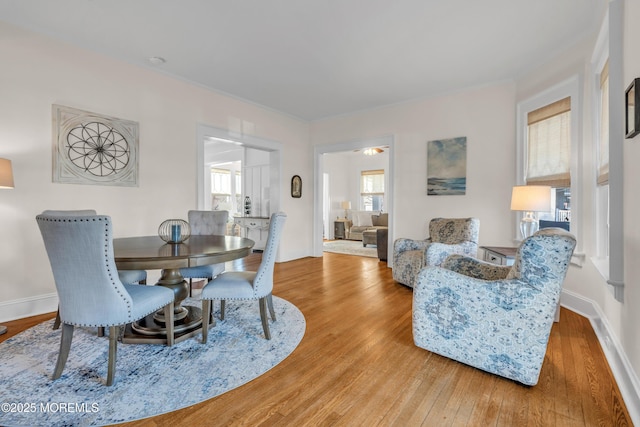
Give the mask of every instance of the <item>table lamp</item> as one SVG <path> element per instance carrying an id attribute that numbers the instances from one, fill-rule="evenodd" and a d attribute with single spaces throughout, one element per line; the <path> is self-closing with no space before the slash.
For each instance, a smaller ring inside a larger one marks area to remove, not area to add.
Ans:
<path id="1" fill-rule="evenodd" d="M 7 159 L 0 158 L 0 189 L 13 189 L 14 186 L 11 161 Z M 7 327 L 3 325 L 0 325 L 0 335 L 1 335 L 7 332 Z"/>
<path id="2" fill-rule="evenodd" d="M 351 202 L 349 201 L 344 201 L 341 203 L 341 207 L 345 210 L 345 213 L 344 218 L 347 219 L 347 211 L 351 209 Z"/>
<path id="3" fill-rule="evenodd" d="M 536 212 L 548 212 L 550 209 L 551 197 L 551 187 L 547 186 L 524 185 L 522 186 L 514 186 L 512 191 L 511 206 L 511 211 L 521 211 L 525 212 L 520 224 L 520 229 L 523 239 L 525 239 L 530 236 L 538 230 L 539 226 L 536 216 Z"/>

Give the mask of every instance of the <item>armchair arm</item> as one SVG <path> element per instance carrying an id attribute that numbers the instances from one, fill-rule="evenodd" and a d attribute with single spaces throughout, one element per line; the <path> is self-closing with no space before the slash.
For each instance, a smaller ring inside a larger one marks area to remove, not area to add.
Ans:
<path id="1" fill-rule="evenodd" d="M 477 255 L 477 244 L 473 242 L 465 242 L 457 244 L 448 244 L 433 242 L 426 249 L 425 255 L 426 265 L 429 266 L 440 266 L 449 255 L 456 254 L 471 256 Z"/>
<path id="2" fill-rule="evenodd" d="M 541 292 L 520 279 L 487 281 L 468 277 L 440 267 L 427 267 L 421 271 L 414 287 L 413 304 L 413 332 L 415 344 L 420 347 L 486 371 L 530 385 L 537 384 L 560 292 L 558 287 Z"/>
<path id="3" fill-rule="evenodd" d="M 394 254 L 414 250 L 422 250 L 427 248 L 431 243 L 431 239 L 428 238 L 424 240 L 417 240 L 406 238 L 399 238 L 394 241 Z"/>
<path id="4" fill-rule="evenodd" d="M 446 269 L 462 274 L 469 277 L 485 280 L 496 280 L 505 279 L 512 268 L 511 266 L 504 266 L 491 263 L 467 256 L 457 254 L 448 256 L 441 266 Z"/>

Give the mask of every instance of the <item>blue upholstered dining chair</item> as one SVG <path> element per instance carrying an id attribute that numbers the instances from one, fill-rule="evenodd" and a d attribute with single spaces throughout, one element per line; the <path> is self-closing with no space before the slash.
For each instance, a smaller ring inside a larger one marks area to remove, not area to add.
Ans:
<path id="1" fill-rule="evenodd" d="M 535 385 L 538 381 L 563 284 L 576 243 L 574 236 L 558 227 L 538 231 L 522 242 L 517 251 L 514 265 L 510 267 L 493 265 L 470 257 L 452 255 L 439 267 L 427 267 L 420 272 L 413 294 L 413 337 L 417 346 L 482 370 L 514 380 L 527 385 Z"/>
<path id="2" fill-rule="evenodd" d="M 227 210 L 210 211 L 190 210 L 188 213 L 188 220 L 192 235 L 225 235 L 229 214 Z M 192 280 L 198 278 L 203 279 L 207 279 L 208 282 L 225 270 L 225 263 L 215 264 L 184 268 L 180 268 L 180 273 L 185 279 L 189 279 L 189 297 L 192 293 Z"/>
<path id="3" fill-rule="evenodd" d="M 53 376 L 54 380 L 61 376 L 70 351 L 74 326 L 89 327 L 109 327 L 109 346 L 107 386 L 112 385 L 114 380 L 117 348 L 120 327 L 140 319 L 164 307 L 164 315 L 167 320 L 167 345 L 173 345 L 175 337 L 173 328 L 174 310 L 174 292 L 161 286 L 125 285 L 119 279 L 114 259 L 111 217 L 98 215 L 76 216 L 37 215 L 36 219 L 41 232 L 50 262 L 59 299 L 59 311 L 62 327 L 60 350 Z"/>
<path id="4" fill-rule="evenodd" d="M 271 336 L 267 316 L 267 307 L 268 307 L 272 320 L 276 320 L 272 299 L 273 278 L 276 253 L 287 216 L 282 212 L 272 214 L 269 226 L 269 231 L 265 248 L 262 257 L 261 263 L 257 271 L 236 271 L 224 272 L 205 285 L 202 291 L 203 335 L 203 343 L 207 342 L 209 322 L 204 319 L 210 319 L 212 300 L 221 300 L 221 319 L 224 319 L 225 300 L 258 300 L 260 312 L 265 338 L 269 340 Z M 215 320 L 211 323 L 215 325 Z"/>
<path id="5" fill-rule="evenodd" d="M 119 270 L 118 274 L 120 281 L 124 284 L 146 284 L 147 276 L 146 270 Z M 83 210 L 44 210 L 41 215 L 50 216 L 88 216 L 97 214 L 95 210 L 87 209 Z M 60 326 L 60 315 L 58 310 L 55 321 L 52 329 L 57 330 Z M 102 329 L 100 329 L 99 336 L 104 336 Z"/>
<path id="6" fill-rule="evenodd" d="M 433 218 L 429 224 L 429 237 L 424 240 L 417 240 L 405 238 L 399 238 L 395 240 L 393 250 L 393 267 L 392 272 L 394 280 L 409 287 L 413 287 L 421 270 L 427 266 L 439 266 L 449 255 L 456 254 L 466 255 L 475 257 L 477 255 L 480 221 L 476 218 Z"/>

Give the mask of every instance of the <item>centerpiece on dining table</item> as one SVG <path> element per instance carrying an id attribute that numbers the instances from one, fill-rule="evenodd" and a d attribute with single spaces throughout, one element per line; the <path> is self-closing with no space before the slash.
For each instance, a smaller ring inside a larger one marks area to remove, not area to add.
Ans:
<path id="1" fill-rule="evenodd" d="M 187 221 L 180 219 L 168 219 L 161 223 L 158 229 L 158 234 L 163 241 L 172 244 L 178 244 L 183 242 L 189 238 L 191 234 L 189 223 Z"/>

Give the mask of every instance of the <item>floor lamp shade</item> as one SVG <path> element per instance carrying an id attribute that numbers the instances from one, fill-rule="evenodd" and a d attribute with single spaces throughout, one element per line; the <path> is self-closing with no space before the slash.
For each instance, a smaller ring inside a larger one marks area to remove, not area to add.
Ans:
<path id="1" fill-rule="evenodd" d="M 551 187 L 547 186 L 525 186 L 515 186 L 512 191 L 511 206 L 511 210 L 516 211 L 521 211 L 525 212 L 520 224 L 520 228 L 523 239 L 529 237 L 538 230 L 538 223 L 535 212 L 547 212 L 550 210 L 551 198 Z"/>
<path id="2" fill-rule="evenodd" d="M 0 189 L 10 189 L 14 188 L 14 185 L 12 169 L 12 165 L 10 160 L 2 158 L 0 158 Z"/>

